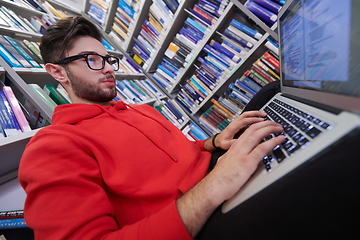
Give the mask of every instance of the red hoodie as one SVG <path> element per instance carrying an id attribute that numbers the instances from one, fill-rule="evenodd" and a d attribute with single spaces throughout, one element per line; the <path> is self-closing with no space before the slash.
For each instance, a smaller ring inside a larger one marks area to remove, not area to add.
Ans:
<path id="1" fill-rule="evenodd" d="M 205 176 L 208 167 L 211 154 L 203 149 L 203 141 L 191 142 L 177 128 L 154 109 L 146 105 L 129 106 L 121 102 L 112 102 L 112 106 L 77 104 L 62 105 L 57 107 L 53 116 L 52 125 L 41 129 L 29 142 L 22 157 L 19 170 L 19 180 L 27 195 L 25 206 L 25 219 L 29 227 L 34 229 L 36 239 L 84 239 L 89 240 L 93 239 L 162 240 L 191 239 L 180 218 L 175 205 L 175 200 Z"/>

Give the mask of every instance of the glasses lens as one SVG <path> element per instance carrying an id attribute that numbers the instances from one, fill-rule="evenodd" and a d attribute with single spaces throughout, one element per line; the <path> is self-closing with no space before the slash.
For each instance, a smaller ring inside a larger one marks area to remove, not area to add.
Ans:
<path id="1" fill-rule="evenodd" d="M 87 54 L 86 60 L 88 64 L 89 67 L 94 70 L 101 70 L 104 66 L 104 64 L 102 56 L 93 54 L 89 54 L 88 56 Z"/>
<path id="2" fill-rule="evenodd" d="M 113 56 L 109 56 L 107 59 L 107 62 L 112 66 L 115 71 L 119 70 L 119 60 L 118 58 Z"/>

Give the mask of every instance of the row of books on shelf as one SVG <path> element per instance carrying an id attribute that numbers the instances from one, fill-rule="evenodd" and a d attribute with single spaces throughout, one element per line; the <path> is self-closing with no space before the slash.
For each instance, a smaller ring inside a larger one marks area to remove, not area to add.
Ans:
<path id="1" fill-rule="evenodd" d="M 182 108 L 181 108 L 177 102 L 172 99 L 162 99 L 164 100 L 159 100 L 154 103 L 154 108 L 157 110 L 167 119 L 180 129 L 183 127 L 184 123 L 186 123 L 189 119 L 189 118 Z"/>
<path id="2" fill-rule="evenodd" d="M 121 42 L 125 42 L 131 36 L 129 36 L 131 29 L 134 25 L 133 24 L 136 17 L 136 13 L 140 11 L 139 10 L 141 3 L 145 0 L 119 0 L 114 19 L 114 21 L 109 34 L 112 38 L 120 44 Z"/>
<path id="3" fill-rule="evenodd" d="M 58 9 L 52 4 L 48 1 L 36 0 L 10 0 L 15 3 L 26 8 L 27 8 L 41 12 L 48 15 L 54 19 L 55 18 L 60 18 L 65 17 L 71 15 L 68 10 L 62 9 Z"/>
<path id="4" fill-rule="evenodd" d="M 32 41 L 26 40 L 18 40 L 8 36 L 0 36 L 0 55 L 7 63 L 10 67 L 19 68 L 43 68 L 42 59 L 38 43 Z"/>
<path id="5" fill-rule="evenodd" d="M 123 80 L 116 80 L 117 97 L 112 100 L 116 101 L 121 100 L 129 104 L 138 103 L 145 103 L 150 101 L 154 101 L 165 96 L 150 80 L 146 79 L 132 79 L 128 80 L 127 78 Z"/>
<path id="6" fill-rule="evenodd" d="M 4 35 L 0 35 L 0 57 L 2 57 L 10 67 L 19 68 L 36 68 L 43 69 L 43 63 L 39 47 L 39 43 L 27 40 L 26 39 L 22 40 L 15 39 L 11 37 Z M 121 56 L 119 63 L 121 68 L 118 72 L 131 74 L 132 73 L 141 73 L 141 69 L 130 59 L 125 56 Z M 111 50 L 115 49 L 104 40 L 102 42 L 106 49 Z"/>
<path id="7" fill-rule="evenodd" d="M 287 1 L 283 0 L 247 0 L 244 5 L 250 11 L 266 24 L 271 27 L 277 20 L 277 16 L 282 7 L 285 3 Z"/>
<path id="8" fill-rule="evenodd" d="M 22 209 L 18 209 L 20 210 L 4 210 L 0 211 L 0 229 L 18 228 L 27 227 L 27 226 L 24 219 L 24 210 Z M 5 239 L 5 237 L 3 234 L 3 239 Z"/>
<path id="9" fill-rule="evenodd" d="M 212 92 L 219 84 L 229 77 L 229 74 L 234 67 L 238 65 L 241 61 L 254 46 L 262 36 L 262 34 L 233 19 L 225 30 L 221 33 L 217 32 L 220 37 L 220 40 L 212 39 L 202 50 L 195 65 L 195 70 L 192 76 L 183 85 L 175 98 L 191 113 L 194 113 L 201 104 Z M 161 79 L 155 76 L 154 79 L 159 81 L 164 85 L 168 87 L 172 85 L 166 85 L 165 79 L 168 79 L 168 75 L 163 74 Z M 176 82 L 172 82 L 172 84 L 176 84 Z"/>
<path id="10" fill-rule="evenodd" d="M 208 138 L 210 138 L 209 137 L 206 132 L 203 131 L 199 126 L 192 122 L 190 122 L 190 123 L 186 125 L 182 131 L 185 136 L 190 140 L 192 141 L 199 140 L 204 140 Z"/>
<path id="11" fill-rule="evenodd" d="M 199 118 L 199 124 L 206 129 L 209 133 L 213 134 L 222 130 L 235 118 L 240 114 L 249 102 L 261 88 L 270 82 L 279 80 L 280 67 L 278 58 L 276 54 L 269 50 L 266 52 L 252 65 L 251 69 L 247 70 L 243 75 L 234 82 L 229 84 L 228 88 L 223 95 L 218 98 L 211 99 L 212 104 Z"/>
<path id="12" fill-rule="evenodd" d="M 172 26 L 174 19 L 174 15 L 178 8 L 180 3 L 176 0 L 154 0 L 149 8 L 148 19 L 145 19 L 142 24 L 141 29 L 139 35 L 135 38 L 135 42 L 132 48 L 131 56 L 139 65 L 146 69 L 151 58 L 151 54 L 155 53 L 159 47 L 162 42 L 167 30 Z"/>
<path id="13" fill-rule="evenodd" d="M 215 8 L 206 7 L 202 1 L 200 1 L 191 8 L 185 10 L 188 14 L 188 16 L 184 23 L 184 25 L 172 40 L 164 54 L 165 55 L 161 62 L 158 66 L 153 76 L 159 83 L 163 87 L 168 90 L 176 81 L 177 76 L 181 75 L 191 61 L 193 57 L 201 46 L 202 41 L 209 33 L 216 22 L 217 22 L 220 15 L 225 9 L 230 2 L 225 0 Z"/>
<path id="14" fill-rule="evenodd" d="M 40 18 L 36 16 L 32 16 L 30 20 L 17 14 L 11 9 L 4 6 L 1 6 L 0 11 L 0 26 L 7 27 L 9 27 L 30 33 L 40 33 L 42 34 L 47 28 L 47 27 L 55 22 L 55 20 L 50 18 L 49 15 L 45 15 L 45 14 Z"/>
<path id="15" fill-rule="evenodd" d="M 20 105 L 12 90 L 10 86 L 4 86 L 0 92 L 0 139 L 11 136 L 17 135 L 23 132 L 29 131 L 31 130 L 30 126 Z"/>
<path id="16" fill-rule="evenodd" d="M 89 5 L 90 5 L 88 10 L 87 13 L 91 19 L 92 19 L 101 26 L 104 26 L 105 22 L 106 22 L 107 16 L 111 2 L 113 1 L 111 0 L 89 0 Z"/>

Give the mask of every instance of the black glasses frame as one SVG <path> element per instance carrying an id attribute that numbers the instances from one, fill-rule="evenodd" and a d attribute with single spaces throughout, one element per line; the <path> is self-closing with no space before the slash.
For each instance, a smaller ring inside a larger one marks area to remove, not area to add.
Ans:
<path id="1" fill-rule="evenodd" d="M 115 56 L 110 55 L 106 56 L 103 56 L 99 54 L 93 53 L 89 53 L 91 54 L 81 54 L 68 57 L 55 62 L 55 64 L 66 64 L 76 60 L 84 58 L 89 68 L 93 70 L 102 70 L 105 66 L 105 61 L 111 65 L 115 71 L 118 71 L 119 69 L 119 58 Z M 96 55 L 102 58 L 103 59 L 101 68 L 94 68 L 90 65 L 88 61 L 88 56 L 91 55 Z M 110 58 L 113 58 L 114 61 L 114 58 L 116 62 L 112 62 L 111 63 Z M 114 65 L 115 64 L 117 65 Z"/>

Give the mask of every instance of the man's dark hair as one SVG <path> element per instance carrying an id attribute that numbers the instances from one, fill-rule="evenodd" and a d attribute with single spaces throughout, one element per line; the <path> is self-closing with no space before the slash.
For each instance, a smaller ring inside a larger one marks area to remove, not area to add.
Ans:
<path id="1" fill-rule="evenodd" d="M 45 63 L 54 63 L 66 57 L 65 54 L 71 49 L 74 38 L 78 36 L 89 36 L 101 41 L 102 37 L 101 33 L 95 25 L 83 17 L 79 16 L 71 16 L 59 20 L 54 24 L 49 26 L 45 32 L 41 39 L 40 49 L 44 64 Z"/>

